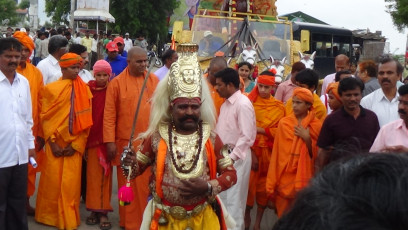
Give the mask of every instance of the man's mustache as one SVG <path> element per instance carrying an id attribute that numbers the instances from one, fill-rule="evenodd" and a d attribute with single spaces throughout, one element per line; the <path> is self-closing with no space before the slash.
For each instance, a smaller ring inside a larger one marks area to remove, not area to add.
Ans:
<path id="1" fill-rule="evenodd" d="M 11 62 L 7 65 L 10 66 L 14 66 L 12 65 L 16 66 L 19 65 L 15 62 Z"/>
<path id="2" fill-rule="evenodd" d="M 404 110 L 400 109 L 399 108 L 398 113 L 406 115 L 407 114 Z"/>
<path id="3" fill-rule="evenodd" d="M 187 115 L 188 116 L 185 116 L 179 119 L 180 122 L 184 122 L 189 119 L 191 119 L 195 122 L 198 122 L 199 118 L 195 116 L 191 116 Z"/>
<path id="4" fill-rule="evenodd" d="M 392 82 L 388 79 L 384 79 L 380 82 L 382 83 L 386 82 L 390 83 Z"/>

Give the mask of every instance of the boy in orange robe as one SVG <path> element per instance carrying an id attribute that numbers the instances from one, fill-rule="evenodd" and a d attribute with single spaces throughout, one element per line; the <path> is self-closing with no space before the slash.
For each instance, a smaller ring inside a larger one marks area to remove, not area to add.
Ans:
<path id="1" fill-rule="evenodd" d="M 314 91 L 317 89 L 319 78 L 318 74 L 314 71 L 310 69 L 304 69 L 297 74 L 295 78 L 296 80 L 296 84 L 300 87 L 308 89 L 309 91 L 313 93 L 313 106 L 316 117 L 317 118 L 323 122 L 327 115 L 327 111 L 325 106 L 322 102 L 319 97 Z M 286 103 L 285 107 L 286 113 L 287 116 L 293 112 L 292 105 L 292 99 L 289 99 Z"/>
<path id="2" fill-rule="evenodd" d="M 283 103 L 275 99 L 270 93 L 275 85 L 275 78 L 276 70 L 274 69 L 270 71 L 264 71 L 257 79 L 257 84 L 248 96 L 253 104 L 256 116 L 257 134 L 255 142 L 251 149 L 252 149 L 252 165 L 249 182 L 249 188 L 247 202 L 247 206 L 245 214 L 245 228 L 249 228 L 251 220 L 250 217 L 250 213 L 256 198 L 257 206 L 257 213 L 254 228 L 256 230 L 260 230 L 260 225 L 264 211 L 268 203 L 268 199 L 266 193 L 266 178 L 273 146 L 273 142 L 280 119 L 284 117 L 285 111 Z"/>
<path id="3" fill-rule="evenodd" d="M 313 103 L 314 97 L 310 90 L 299 87 L 294 90 L 292 99 L 293 103 L 293 112 L 280 120 L 276 134 L 270 163 L 267 176 L 266 187 L 267 192 L 270 198 L 275 204 L 277 213 L 279 218 L 287 210 L 294 198 L 296 193 L 307 185 L 309 180 L 314 174 L 314 162 L 317 156 L 317 152 L 318 148 L 316 144 L 317 140 L 322 124 L 320 120 L 316 118 L 313 108 Z"/>
<path id="4" fill-rule="evenodd" d="M 112 74 L 112 69 L 109 63 L 104 60 L 99 60 L 94 64 L 93 69 L 94 76 L 96 80 L 89 81 L 88 84 L 93 95 L 92 102 L 92 114 L 93 122 L 87 142 L 87 147 L 86 156 L 87 162 L 86 173 L 87 177 L 86 196 L 86 209 L 92 212 L 86 220 L 86 224 L 91 225 L 99 224 L 101 229 L 111 229 L 111 224 L 108 219 L 107 214 L 113 211 L 110 202 L 111 202 L 112 186 L 112 168 L 111 163 L 107 156 L 106 146 L 103 142 L 103 117 L 105 105 L 106 92 L 108 84 L 108 80 Z"/>
<path id="5" fill-rule="evenodd" d="M 33 41 L 25 32 L 17 31 L 13 35 L 22 45 L 22 51 L 21 60 L 16 70 L 20 74 L 27 78 L 29 82 L 32 105 L 33 128 L 32 128 L 34 137 L 36 137 L 36 160 L 39 168 L 33 168 L 31 164 L 29 164 L 28 169 L 27 196 L 27 215 L 34 215 L 35 211 L 29 204 L 29 198 L 33 195 L 35 191 L 35 187 L 36 173 L 40 171 L 39 169 L 42 165 L 44 141 L 43 137 L 42 128 L 39 122 L 39 118 L 41 110 L 41 103 L 42 95 L 41 95 L 44 85 L 43 81 L 43 77 L 39 69 L 37 68 L 29 62 L 29 58 L 35 46 Z"/>
<path id="6" fill-rule="evenodd" d="M 84 83 L 78 75 L 82 59 L 78 54 L 68 53 L 63 55 L 59 61 L 61 67 L 62 75 L 61 79 L 45 86 L 43 95 L 42 106 L 40 117 L 42 123 L 46 144 L 45 155 L 40 182 L 38 190 L 35 218 L 36 221 L 44 224 L 54 226 L 60 229 L 77 229 L 80 224 L 79 206 L 80 200 L 81 167 L 83 154 L 85 150 L 87 139 L 92 122 L 91 100 L 92 96 L 88 86 Z"/>

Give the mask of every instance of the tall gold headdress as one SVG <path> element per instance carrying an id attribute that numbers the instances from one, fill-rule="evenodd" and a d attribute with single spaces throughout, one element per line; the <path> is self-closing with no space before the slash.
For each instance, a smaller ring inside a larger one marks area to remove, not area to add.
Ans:
<path id="1" fill-rule="evenodd" d="M 201 98 L 201 86 L 202 82 L 201 77 L 201 72 L 197 57 L 198 48 L 198 44 L 180 44 L 177 48 L 177 52 L 179 57 L 177 62 L 174 62 L 171 66 L 169 71 L 168 88 L 170 100 L 171 101 L 178 98 Z"/>

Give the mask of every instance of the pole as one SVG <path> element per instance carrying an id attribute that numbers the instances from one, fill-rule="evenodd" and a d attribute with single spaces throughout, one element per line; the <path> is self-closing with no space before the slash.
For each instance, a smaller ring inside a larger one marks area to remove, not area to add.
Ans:
<path id="1" fill-rule="evenodd" d="M 71 0 L 70 3 L 71 1 L 70 14 L 70 22 L 69 27 L 73 29 L 73 31 L 75 31 L 74 26 L 74 19 L 75 3 L 76 3 L 75 0 Z"/>

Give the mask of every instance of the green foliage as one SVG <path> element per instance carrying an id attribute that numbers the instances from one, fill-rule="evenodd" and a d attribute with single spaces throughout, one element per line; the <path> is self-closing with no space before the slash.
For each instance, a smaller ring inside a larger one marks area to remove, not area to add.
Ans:
<path id="1" fill-rule="evenodd" d="M 115 19 L 116 23 L 113 29 L 115 33 L 125 34 L 123 33 L 129 32 L 132 38 L 141 33 L 145 36 L 149 38 L 151 42 L 156 42 L 157 34 L 162 38 L 166 37 L 168 31 L 167 18 L 174 9 L 178 7 L 179 3 L 177 0 L 111 0 L 110 12 Z"/>
<path id="2" fill-rule="evenodd" d="M 30 7 L 30 1 L 28 0 L 23 0 L 18 6 L 19 9 L 26 9 Z"/>
<path id="3" fill-rule="evenodd" d="M 69 22 L 68 18 L 70 10 L 70 0 L 46 0 L 45 3 L 45 10 L 49 18 L 50 16 L 53 23 L 58 25 L 62 23 L 69 26 Z"/>
<path id="4" fill-rule="evenodd" d="M 408 0 L 384 0 L 386 1 L 388 10 L 387 11 L 391 16 L 393 20 L 394 25 L 396 26 L 399 32 L 403 32 L 404 28 L 408 27 Z"/>
<path id="5" fill-rule="evenodd" d="M 14 0 L 0 0 L 0 21 L 4 20 L 5 19 L 9 19 L 10 21 L 9 26 L 16 25 L 14 24 L 18 21 L 17 17 L 16 8 L 17 10 L 16 3 Z"/>

